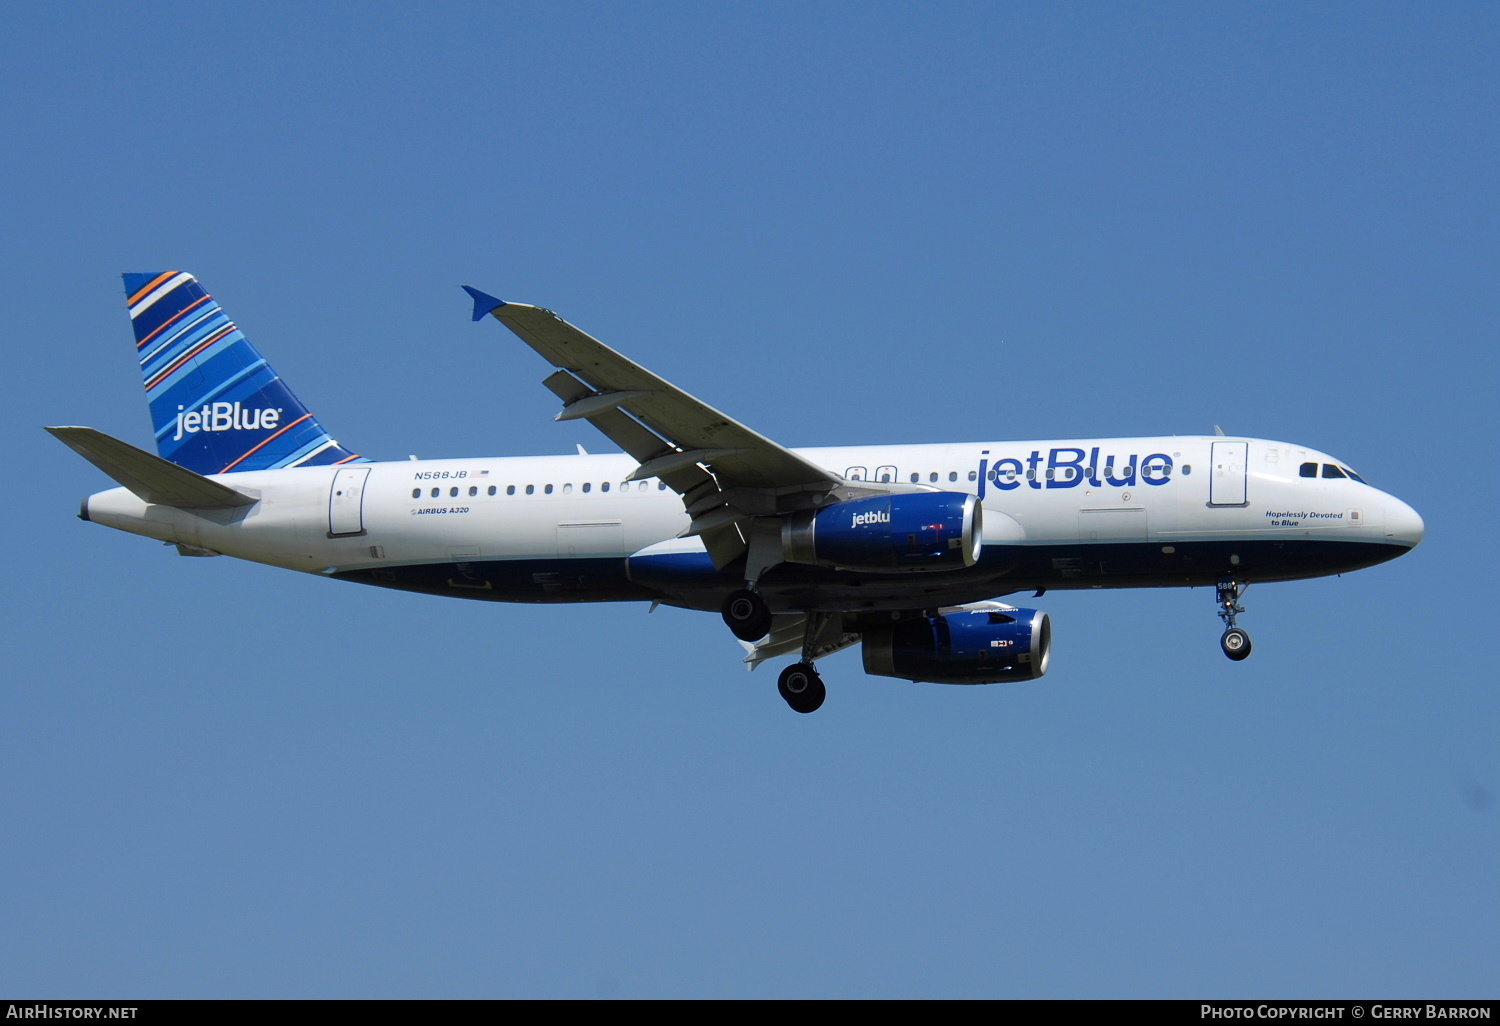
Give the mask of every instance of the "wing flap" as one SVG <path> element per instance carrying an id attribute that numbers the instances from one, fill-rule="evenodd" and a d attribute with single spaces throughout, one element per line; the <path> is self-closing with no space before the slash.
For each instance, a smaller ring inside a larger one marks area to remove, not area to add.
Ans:
<path id="1" fill-rule="evenodd" d="M 762 662 L 789 654 L 800 654 L 804 648 L 807 623 L 807 615 L 799 613 L 773 615 L 771 630 L 766 637 L 756 642 L 739 642 L 746 652 L 743 661 L 752 672 Z M 862 639 L 860 634 L 844 632 L 836 621 L 830 620 L 822 624 L 812 647 L 811 659 L 817 660 L 858 643 Z"/>

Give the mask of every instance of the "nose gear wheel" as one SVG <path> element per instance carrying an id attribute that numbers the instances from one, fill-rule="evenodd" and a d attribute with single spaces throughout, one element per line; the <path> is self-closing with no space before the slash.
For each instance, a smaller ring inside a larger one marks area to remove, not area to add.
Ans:
<path id="1" fill-rule="evenodd" d="M 1242 629 L 1236 627 L 1226 630 L 1221 639 L 1221 647 L 1225 655 L 1231 660 L 1238 661 L 1247 658 L 1251 651 L 1252 646 L 1248 633 Z"/>

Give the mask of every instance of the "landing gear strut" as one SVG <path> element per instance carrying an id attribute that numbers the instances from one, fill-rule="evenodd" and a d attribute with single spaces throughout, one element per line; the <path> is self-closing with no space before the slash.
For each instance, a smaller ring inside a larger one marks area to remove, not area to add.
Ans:
<path id="1" fill-rule="evenodd" d="M 770 630 L 772 623 L 772 614 L 759 594 L 748 589 L 742 589 L 731 593 L 725 600 L 722 607 L 722 614 L 724 621 L 734 635 L 742 641 L 753 642 L 765 636 Z"/>
<path id="2" fill-rule="evenodd" d="M 1236 626 L 1236 616 L 1246 611 L 1238 602 L 1247 586 L 1227 576 L 1219 579 L 1216 587 L 1219 610 L 1218 614 L 1227 627 L 1221 638 L 1221 649 L 1230 660 L 1239 661 L 1249 657 L 1252 647 L 1248 632 Z"/>

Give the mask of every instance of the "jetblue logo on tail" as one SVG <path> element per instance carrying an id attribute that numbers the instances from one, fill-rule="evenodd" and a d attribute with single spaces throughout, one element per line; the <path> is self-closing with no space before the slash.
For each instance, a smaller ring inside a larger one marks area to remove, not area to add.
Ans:
<path id="1" fill-rule="evenodd" d="M 126 273 L 124 280 L 136 347 L 151 412 L 159 456 L 202 475 L 348 463 L 364 459 L 336 442 L 291 391 L 195 278 L 184 271 Z"/>
<path id="2" fill-rule="evenodd" d="M 202 431 L 216 432 L 246 430 L 274 430 L 278 425 L 283 409 L 264 409 L 244 410 L 240 402 L 217 402 L 204 405 L 199 411 L 183 412 L 183 407 L 178 407 L 174 440 L 181 440 L 185 435 Z"/>

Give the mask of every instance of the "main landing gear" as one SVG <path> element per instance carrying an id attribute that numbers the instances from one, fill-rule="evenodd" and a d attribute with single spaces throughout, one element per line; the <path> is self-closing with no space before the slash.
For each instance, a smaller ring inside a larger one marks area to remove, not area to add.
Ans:
<path id="1" fill-rule="evenodd" d="M 737 591 L 729 591 L 729 597 L 724 598 L 723 610 L 724 622 L 732 634 L 740 640 L 761 640 L 771 629 L 771 610 L 767 609 L 764 598 L 747 588 L 742 588 Z"/>
<path id="2" fill-rule="evenodd" d="M 805 614 L 805 621 L 801 660 L 785 668 L 778 677 L 778 691 L 791 708 L 798 713 L 811 713 L 820 708 L 826 697 L 826 689 L 814 665 L 815 657 L 838 649 L 837 637 L 843 631 L 843 621 L 839 614 L 809 611 Z"/>
<path id="3" fill-rule="evenodd" d="M 1227 627 L 1221 638 L 1221 649 L 1230 660 L 1239 661 L 1248 657 L 1252 649 L 1250 637 L 1247 632 L 1236 625 L 1237 614 L 1244 613 L 1245 609 L 1238 602 L 1247 586 L 1227 576 L 1219 580 L 1216 587 L 1219 615 Z"/>
<path id="4" fill-rule="evenodd" d="M 770 630 L 772 623 L 772 614 L 759 594 L 749 589 L 742 589 L 731 593 L 725 600 L 722 607 L 723 620 L 735 636 L 742 641 L 753 642 L 765 636 Z"/>
<path id="5" fill-rule="evenodd" d="M 781 696 L 795 712 L 810 713 L 820 708 L 826 699 L 826 689 L 813 663 L 813 656 L 819 652 L 820 640 L 827 631 L 837 628 L 839 622 L 836 617 L 826 613 L 807 612 L 801 661 L 786 667 L 778 677 L 778 690 Z M 745 642 L 754 642 L 765 637 L 771 630 L 773 616 L 762 597 L 755 591 L 748 588 L 734 591 L 725 599 L 721 610 L 724 621 L 736 637 Z"/>
<path id="6" fill-rule="evenodd" d="M 778 680 L 778 691 L 792 709 L 800 713 L 811 713 L 820 708 L 826 697 L 826 689 L 818 673 L 811 662 L 799 662 L 786 667 L 781 673 Z"/>

